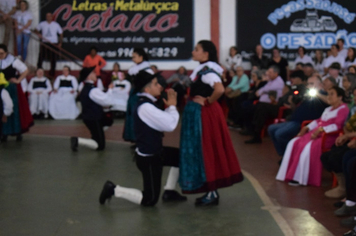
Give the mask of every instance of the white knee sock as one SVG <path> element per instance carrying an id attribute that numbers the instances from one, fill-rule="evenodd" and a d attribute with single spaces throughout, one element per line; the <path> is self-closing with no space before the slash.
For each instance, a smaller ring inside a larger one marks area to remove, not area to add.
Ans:
<path id="1" fill-rule="evenodd" d="M 96 150 L 98 147 L 98 145 L 96 141 L 92 139 L 80 138 L 78 138 L 78 145 L 88 147 L 88 148 Z"/>
<path id="2" fill-rule="evenodd" d="M 176 186 L 179 176 L 179 168 L 175 167 L 171 167 L 169 172 L 166 184 L 164 187 L 165 190 L 175 190 Z"/>
<path id="3" fill-rule="evenodd" d="M 143 197 L 143 195 L 141 191 L 136 189 L 130 188 L 120 187 L 122 186 L 117 185 L 114 190 L 115 194 L 115 197 L 122 198 L 134 203 L 140 205 Z"/>
<path id="4" fill-rule="evenodd" d="M 347 205 L 345 206 L 351 207 L 356 205 L 356 202 L 350 201 L 351 200 L 346 200 L 345 204 Z"/>

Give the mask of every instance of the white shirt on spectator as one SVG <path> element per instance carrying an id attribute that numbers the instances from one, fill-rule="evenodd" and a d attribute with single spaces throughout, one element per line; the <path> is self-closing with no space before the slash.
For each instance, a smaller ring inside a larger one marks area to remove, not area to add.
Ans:
<path id="1" fill-rule="evenodd" d="M 226 65 L 227 69 L 232 69 L 236 70 L 237 67 L 242 65 L 242 58 L 240 54 L 236 54 L 236 55 L 232 57 L 230 56 L 229 55 L 227 59 L 226 60 Z"/>
<path id="2" fill-rule="evenodd" d="M 48 42 L 56 44 L 58 43 L 58 34 L 62 34 L 63 32 L 62 28 L 60 26 L 57 22 L 53 21 L 50 23 L 47 22 L 47 21 L 43 21 L 37 26 L 36 30 L 41 31 L 43 39 L 42 41 L 44 42 Z"/>
<path id="3" fill-rule="evenodd" d="M 337 78 L 334 78 L 337 84 L 340 88 L 343 88 L 343 82 L 342 84 L 343 78 L 343 77 L 339 75 Z M 322 80 L 323 82 L 326 78 L 331 77 L 329 74 L 326 74 L 323 78 L 322 76 Z"/>
<path id="4" fill-rule="evenodd" d="M 0 8 L 3 12 L 7 14 L 8 13 L 15 7 L 16 7 L 16 0 L 0 0 Z"/>
<path id="5" fill-rule="evenodd" d="M 302 59 L 299 55 L 295 60 L 295 66 L 297 63 L 301 63 L 305 64 L 310 63 L 314 66 L 314 63 L 311 57 L 307 55 L 304 55 Z"/>
<path id="6" fill-rule="evenodd" d="M 325 59 L 324 64 L 324 68 L 329 68 L 329 67 L 332 63 L 336 63 L 335 62 L 340 64 L 341 68 L 345 67 L 344 66 L 345 60 L 346 59 L 339 54 L 335 57 L 331 55 Z"/>
<path id="7" fill-rule="evenodd" d="M 314 64 L 314 70 L 320 74 L 321 75 L 325 74 L 324 73 L 324 64 L 325 60 L 324 59 L 321 63 L 317 62 L 319 63 Z"/>
<path id="8" fill-rule="evenodd" d="M 346 59 L 348 51 L 349 50 L 344 48 L 340 51 L 339 51 L 338 55 L 342 56 L 345 60 Z"/>
<path id="9" fill-rule="evenodd" d="M 33 20 L 33 17 L 30 11 L 26 11 L 22 12 L 23 11 L 18 11 L 13 15 L 12 19 L 13 17 L 18 23 L 18 27 L 16 27 L 20 30 L 31 20 Z M 30 34 L 30 29 L 28 28 L 23 30 L 24 33 Z"/>

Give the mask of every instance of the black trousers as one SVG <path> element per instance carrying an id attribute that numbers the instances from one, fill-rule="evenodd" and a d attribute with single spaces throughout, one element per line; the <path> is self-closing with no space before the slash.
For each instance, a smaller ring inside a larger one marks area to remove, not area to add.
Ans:
<path id="1" fill-rule="evenodd" d="M 83 119 L 83 121 L 86 126 L 90 131 L 91 135 L 91 138 L 97 142 L 98 143 L 98 147 L 97 150 L 103 150 L 105 147 L 105 135 L 103 129 L 103 121 L 101 120 L 87 120 Z"/>
<path id="2" fill-rule="evenodd" d="M 333 145 L 330 151 L 326 152 L 321 155 L 321 161 L 323 165 L 323 166 L 327 171 L 332 172 L 338 173 L 342 173 L 342 167 L 343 157 L 346 152 L 350 150 L 351 150 L 347 145 L 347 143 L 342 146 L 336 147 L 338 146 Z"/>
<path id="3" fill-rule="evenodd" d="M 40 47 L 40 51 L 37 66 L 38 68 L 42 68 L 43 60 L 47 60 L 46 59 L 50 61 L 50 70 L 49 75 L 53 76 L 55 75 L 56 63 L 57 58 L 57 54 L 52 51 L 46 47 L 41 45 Z M 58 49 L 53 47 L 52 44 L 48 43 L 43 43 L 47 46 L 51 48 L 56 51 L 58 51 Z"/>
<path id="4" fill-rule="evenodd" d="M 241 107 L 242 102 L 246 101 L 248 98 L 248 93 L 243 93 L 239 96 L 234 98 L 227 98 L 227 104 L 229 108 L 229 112 L 228 117 L 237 125 L 238 125 L 242 126 L 243 124 L 242 105 Z"/>
<path id="5" fill-rule="evenodd" d="M 256 109 L 254 113 L 253 120 L 254 130 L 258 137 L 263 128 L 265 124 L 268 119 L 272 119 L 277 118 L 279 109 L 278 105 L 271 104 L 269 103 L 260 102 L 256 105 Z"/>
<path id="6" fill-rule="evenodd" d="M 141 205 L 146 206 L 154 206 L 158 202 L 160 194 L 161 185 L 161 181 L 163 166 L 170 166 L 179 167 L 179 149 L 171 147 L 163 147 L 162 152 L 153 156 L 141 156 L 136 153 L 136 164 L 139 170 L 141 171 L 143 179 L 143 197 Z"/>

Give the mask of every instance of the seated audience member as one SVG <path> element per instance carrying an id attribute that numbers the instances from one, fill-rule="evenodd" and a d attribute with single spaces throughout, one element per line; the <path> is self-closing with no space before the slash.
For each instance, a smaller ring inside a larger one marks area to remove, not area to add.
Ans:
<path id="1" fill-rule="evenodd" d="M 323 153 L 321 157 L 321 161 L 325 169 L 330 172 L 334 173 L 336 177 L 338 182 L 338 186 L 332 189 L 325 192 L 325 196 L 331 198 L 338 198 L 345 197 L 346 192 L 345 179 L 342 169 L 343 156 L 350 156 L 349 150 L 353 150 L 350 152 L 356 154 L 355 150 L 351 147 L 354 145 L 354 138 L 356 138 L 356 108 L 355 106 L 350 109 L 350 117 L 343 128 L 344 134 L 338 137 L 335 142 L 330 151 Z M 354 96 L 356 94 L 356 89 L 353 89 Z M 356 98 L 356 96 L 353 97 L 354 101 Z"/>
<path id="2" fill-rule="evenodd" d="M 120 71 L 120 67 L 118 63 L 115 63 L 113 67 L 112 78 L 113 87 L 112 89 L 113 105 L 110 109 L 116 111 L 126 112 L 127 107 L 127 103 L 129 96 L 129 95 L 131 88 L 131 84 L 127 79 L 126 81 L 124 73 Z"/>
<path id="3" fill-rule="evenodd" d="M 268 69 L 268 67 L 270 60 L 267 56 L 263 55 L 263 47 L 259 44 L 258 44 L 255 49 L 255 53 L 254 55 L 250 57 L 250 61 L 252 69 L 253 70 L 260 69 L 260 70 L 264 69 Z"/>
<path id="4" fill-rule="evenodd" d="M 285 81 L 288 81 L 289 79 L 289 68 L 288 61 L 283 57 L 281 57 L 280 52 L 278 48 L 274 48 L 272 52 L 272 57 L 270 61 L 269 66 L 276 65 L 279 69 L 280 72 L 279 73 L 280 77 Z"/>
<path id="5" fill-rule="evenodd" d="M 187 89 L 190 85 L 191 84 L 191 80 L 187 74 L 187 71 L 185 67 L 182 66 L 178 68 L 178 70 L 173 75 L 169 77 L 166 81 L 167 84 L 171 85 L 171 88 L 175 90 L 177 93 L 177 101 L 178 107 L 179 107 L 186 93 Z"/>
<path id="6" fill-rule="evenodd" d="M 348 67 L 348 73 L 356 74 L 356 65 L 352 65 Z"/>
<path id="7" fill-rule="evenodd" d="M 308 78 L 307 85 L 308 90 L 307 93 L 299 92 L 292 101 L 297 100 L 295 106 L 293 106 L 292 113 L 286 122 L 275 124 L 270 125 L 268 128 L 268 132 L 273 142 L 275 148 L 279 156 L 283 156 L 287 145 L 289 141 L 299 133 L 302 122 L 306 120 L 314 120 L 320 117 L 325 109 L 328 105 L 321 100 L 317 97 L 311 96 L 309 93 L 310 90 L 314 89 L 320 93 L 323 93 L 322 88 L 322 84 L 320 76 L 313 76 Z M 302 100 L 299 104 L 298 101 L 301 96 Z"/>
<path id="8" fill-rule="evenodd" d="M 229 55 L 227 59 L 226 60 L 225 67 L 226 65 L 227 70 L 232 70 L 230 69 L 236 70 L 238 66 L 241 66 L 242 64 L 242 58 L 240 54 L 238 54 L 238 51 L 236 46 L 231 46 L 229 50 Z"/>
<path id="9" fill-rule="evenodd" d="M 99 55 L 97 54 L 98 50 L 97 47 L 93 46 L 90 49 L 90 53 L 86 56 L 83 62 L 83 67 L 95 67 L 95 73 L 99 80 L 100 77 L 101 79 L 101 70 L 105 67 L 106 63 L 105 59 L 104 59 Z"/>
<path id="10" fill-rule="evenodd" d="M 229 108 L 229 117 L 231 120 L 230 125 L 234 125 L 232 121 L 237 119 L 237 114 L 242 111 L 241 110 L 240 104 L 242 101 L 246 96 L 245 94 L 247 93 L 250 88 L 248 76 L 244 73 L 244 71 L 243 67 L 239 66 L 238 65 L 236 72 L 236 74 L 234 70 L 230 69 L 230 76 L 232 77 L 232 81 L 227 87 L 225 90 L 225 95 L 226 95 Z"/>
<path id="11" fill-rule="evenodd" d="M 333 63 L 329 66 L 328 73 L 321 79 L 323 80 L 328 77 L 331 77 L 335 79 L 338 86 L 341 87 L 342 87 L 342 76 L 340 74 L 341 68 L 339 63 Z"/>
<path id="12" fill-rule="evenodd" d="M 48 118 L 49 97 L 49 93 L 52 91 L 52 87 L 49 79 L 45 77 L 44 76 L 44 71 L 42 68 L 38 68 L 36 72 L 36 76 L 31 79 L 28 85 L 29 100 L 30 110 L 32 115 L 38 115 L 43 112 L 45 118 Z"/>
<path id="13" fill-rule="evenodd" d="M 305 65 L 304 63 L 303 70 L 303 71 L 306 77 L 307 78 L 311 77 L 314 73 L 315 71 L 313 66 L 314 65 L 310 63 L 306 63 Z"/>
<path id="14" fill-rule="evenodd" d="M 345 60 L 345 64 L 344 65 L 343 70 L 346 71 L 348 70 L 349 66 L 354 65 L 356 65 L 356 49 L 352 47 L 349 47 L 347 51 L 347 56 Z"/>
<path id="15" fill-rule="evenodd" d="M 13 102 L 8 92 L 5 88 L 8 84 L 7 80 L 5 78 L 3 73 L 0 73 L 0 142 L 1 144 L 2 129 L 2 125 L 7 122 L 7 117 L 11 115 L 13 111 Z"/>
<path id="16" fill-rule="evenodd" d="M 326 92 L 328 92 L 327 99 L 330 106 L 326 108 L 322 115 L 319 119 L 315 120 L 308 125 L 301 129 L 296 138 L 292 139 L 288 144 L 280 167 L 276 179 L 283 181 L 289 181 L 289 184 L 294 186 L 303 185 L 307 185 L 320 186 L 321 182 L 322 166 L 320 159 L 321 153 L 321 137 L 323 132 L 328 133 L 340 130 L 343 126 L 349 112 L 347 105 L 343 101 L 345 95 L 344 90 L 336 86 L 334 86 Z M 331 135 L 326 137 L 325 144 L 325 148 L 331 148 L 338 135 Z"/>
<path id="17" fill-rule="evenodd" d="M 320 76 L 324 75 L 324 62 L 323 51 L 318 49 L 318 50 L 315 51 L 314 66 L 315 72 L 318 72 Z"/>
<path id="18" fill-rule="evenodd" d="M 306 54 L 306 49 L 302 46 L 300 46 L 297 51 L 298 55 L 296 59 L 295 58 L 295 62 L 296 66 L 299 62 L 304 64 L 304 65 L 308 63 L 313 65 L 313 61 L 311 57 L 307 55 Z"/>
<path id="19" fill-rule="evenodd" d="M 346 200 L 342 207 L 333 213 L 337 216 L 350 216 L 342 220 L 340 225 L 348 227 L 353 228 L 353 230 L 343 235 L 350 236 L 355 236 L 356 234 L 356 176 L 356 140 L 351 140 L 348 145 L 353 150 L 348 151 L 343 157 L 342 170 L 345 178 L 346 196 Z"/>
<path id="20" fill-rule="evenodd" d="M 347 73 L 347 74 L 343 76 L 342 85 L 342 87 L 345 91 L 345 101 L 348 105 L 350 109 L 352 107 L 354 106 L 354 102 L 353 97 L 354 96 L 353 91 L 356 87 L 356 76 L 355 74 Z"/>
<path id="21" fill-rule="evenodd" d="M 300 62 L 298 62 L 295 66 L 295 70 L 303 70 L 304 66 L 304 64 Z"/>
<path id="22" fill-rule="evenodd" d="M 78 87 L 78 82 L 76 78 L 70 74 L 71 71 L 69 66 L 64 66 L 62 71 L 62 75 L 58 76 L 55 81 L 53 87 L 54 91 L 51 94 L 49 100 L 49 112 L 52 117 L 59 120 L 64 119 L 72 120 L 76 119 L 80 112 L 76 104 L 76 99 Z"/>
<path id="23" fill-rule="evenodd" d="M 324 64 L 324 71 L 326 75 L 328 72 L 329 67 L 334 63 L 339 63 L 340 67 L 340 69 L 344 67 L 345 59 L 345 58 L 338 54 L 339 46 L 337 44 L 333 44 L 331 47 L 331 55 L 326 58 Z"/>
<path id="24" fill-rule="evenodd" d="M 250 140 L 244 142 L 250 144 L 255 143 L 261 143 L 262 141 L 260 135 L 262 129 L 267 119 L 271 119 L 277 117 L 278 113 L 278 106 L 271 104 L 271 100 L 269 98 L 268 93 L 271 91 L 276 91 L 278 100 L 282 95 L 282 90 L 284 89 L 285 85 L 282 79 L 279 75 L 279 68 L 274 65 L 267 70 L 268 74 L 269 80 L 267 84 L 256 92 L 256 94 L 259 98 L 259 102 L 256 104 L 252 117 L 248 118 L 253 122 L 247 125 L 247 129 L 245 133 L 241 131 L 241 134 L 249 134 L 253 133 L 253 138 Z"/>
<path id="25" fill-rule="evenodd" d="M 345 59 L 347 57 L 348 49 L 344 48 L 345 40 L 343 38 L 339 38 L 337 41 L 337 45 L 339 46 L 338 53 L 339 55 Z"/>

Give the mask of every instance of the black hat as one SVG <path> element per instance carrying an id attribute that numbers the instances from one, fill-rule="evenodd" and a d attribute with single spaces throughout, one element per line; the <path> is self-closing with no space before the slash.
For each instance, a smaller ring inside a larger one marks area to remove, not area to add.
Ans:
<path id="1" fill-rule="evenodd" d="M 83 67 L 81 71 L 80 70 L 79 82 L 80 82 L 84 81 L 95 68 L 95 66 L 93 67 Z"/>
<path id="2" fill-rule="evenodd" d="M 341 70 L 341 66 L 340 63 L 335 62 L 333 63 L 329 66 L 329 69 L 332 69 Z"/>
<path id="3" fill-rule="evenodd" d="M 162 72 L 159 72 L 155 74 L 151 74 L 145 71 L 146 70 L 142 70 L 137 74 L 136 74 L 133 80 L 133 81 L 135 88 L 135 92 L 139 92 L 148 84 Z"/>

